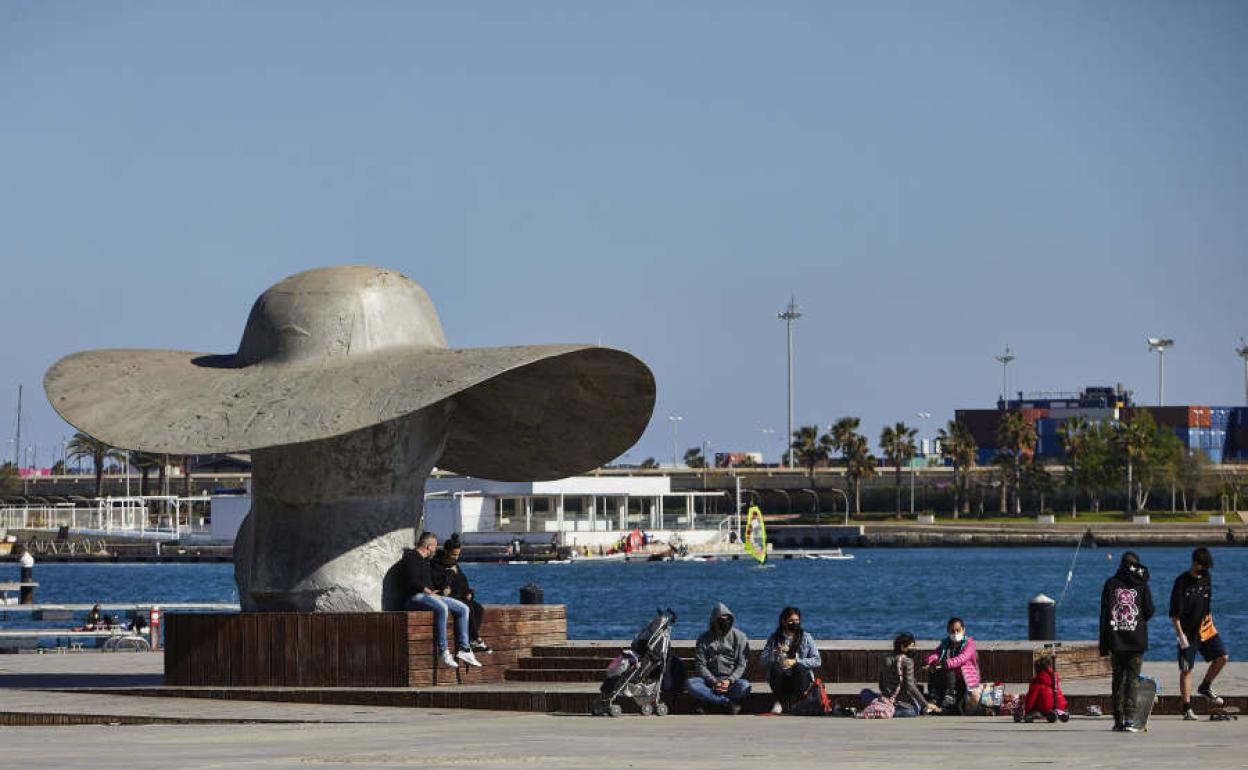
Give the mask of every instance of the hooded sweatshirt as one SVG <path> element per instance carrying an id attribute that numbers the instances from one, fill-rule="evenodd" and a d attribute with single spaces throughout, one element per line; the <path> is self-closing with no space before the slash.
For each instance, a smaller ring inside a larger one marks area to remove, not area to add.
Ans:
<path id="1" fill-rule="evenodd" d="M 1141 564 L 1122 563 L 1115 575 L 1105 582 L 1101 598 L 1099 644 L 1101 655 L 1113 652 L 1145 652 L 1148 648 L 1148 622 L 1154 614 L 1154 604 L 1148 584 L 1148 569 Z"/>
<path id="2" fill-rule="evenodd" d="M 737 680 L 744 675 L 749 659 L 750 652 L 748 636 L 735 626 L 735 618 L 726 605 L 721 602 L 716 604 L 710 616 L 709 627 L 697 640 L 695 651 L 695 669 L 697 674 L 710 684 L 722 679 Z M 724 617 L 734 620 L 734 625 L 725 633 L 720 632 L 717 621 Z"/>

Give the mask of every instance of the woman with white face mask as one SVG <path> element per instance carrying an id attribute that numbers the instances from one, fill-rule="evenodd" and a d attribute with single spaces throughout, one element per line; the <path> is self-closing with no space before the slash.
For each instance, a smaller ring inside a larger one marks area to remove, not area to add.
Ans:
<path id="1" fill-rule="evenodd" d="M 947 636 L 940 643 L 937 649 L 926 658 L 925 662 L 928 673 L 928 685 L 929 693 L 945 714 L 956 714 L 977 703 L 975 689 L 980 683 L 979 667 L 974 640 L 966 635 L 963 620 L 955 616 L 947 622 Z"/>

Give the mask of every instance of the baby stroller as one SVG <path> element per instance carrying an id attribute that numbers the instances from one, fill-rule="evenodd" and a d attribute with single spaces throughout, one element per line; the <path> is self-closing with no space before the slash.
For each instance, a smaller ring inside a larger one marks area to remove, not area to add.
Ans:
<path id="1" fill-rule="evenodd" d="M 678 616 L 670 609 L 657 611 L 656 616 L 612 662 L 607 669 L 607 676 L 600 688 L 600 693 L 591 706 L 591 715 L 619 717 L 624 709 L 615 701 L 620 698 L 631 698 L 638 706 L 642 715 L 667 716 L 669 707 L 660 698 L 670 651 L 672 628 Z"/>

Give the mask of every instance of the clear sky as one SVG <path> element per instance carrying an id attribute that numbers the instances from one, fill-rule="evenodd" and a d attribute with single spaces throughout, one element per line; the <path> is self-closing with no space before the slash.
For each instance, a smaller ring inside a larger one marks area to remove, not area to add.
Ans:
<path id="1" fill-rule="evenodd" d="M 785 420 L 785 325 L 775 317 L 794 293 L 806 316 L 796 325 L 796 420 L 801 425 L 857 414 L 874 442 L 883 423 L 931 411 L 928 435 L 958 407 L 991 407 L 1001 386 L 995 355 L 1008 343 L 1017 351 L 1010 382 L 1022 390 L 1062 390 L 1121 381 L 1148 404 L 1157 398 L 1156 357 L 1146 352 L 1145 335 L 1174 336 L 1165 378 L 1167 403 L 1242 404 L 1244 367 L 1233 351 L 1248 327 L 1248 3 L 1237 2 L 893 2 L 833 3 L 5 2 L 0 7 L 0 312 L 7 333 L 0 364 L 0 440 L 8 457 L 18 383 L 27 391 L 24 445 L 38 445 L 41 466 L 70 429 L 50 409 L 40 387 L 44 370 L 63 354 L 96 347 L 151 347 L 232 352 L 254 297 L 285 275 L 316 266 L 358 261 L 402 270 L 431 292 L 453 346 L 597 341 L 629 350 L 650 364 L 659 382 L 655 420 L 626 460 L 671 459 L 670 415 L 681 415 L 679 445 L 778 453 Z"/>

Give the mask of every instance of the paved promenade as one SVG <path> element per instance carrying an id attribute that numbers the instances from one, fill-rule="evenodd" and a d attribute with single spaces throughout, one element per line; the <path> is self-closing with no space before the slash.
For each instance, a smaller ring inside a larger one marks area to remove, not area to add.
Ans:
<path id="1" fill-rule="evenodd" d="M 1111 734 L 1108 719 L 1075 717 L 1068 725 L 1017 725 L 1003 718 L 931 718 L 875 722 L 830 718 L 692 716 L 597 718 L 584 716 L 157 698 L 27 689 L 68 686 L 88 678 L 91 686 L 149 684 L 159 676 L 159 654 L 0 655 L 0 712 L 112 716 L 101 725 L 1 727 L 0 768 L 225 768 L 395 767 L 696 768 L 914 767 L 999 768 L 1048 766 L 1090 768 L 1243 768 L 1243 748 L 1248 745 L 1248 721 L 1185 723 L 1174 717 L 1158 717 L 1146 735 Z M 1228 693 L 1243 692 L 1248 666 L 1233 665 L 1222 689 Z M 112 725 L 123 716 L 186 720 L 186 724 Z M 1166 663 L 1154 671 L 1165 676 Z"/>

